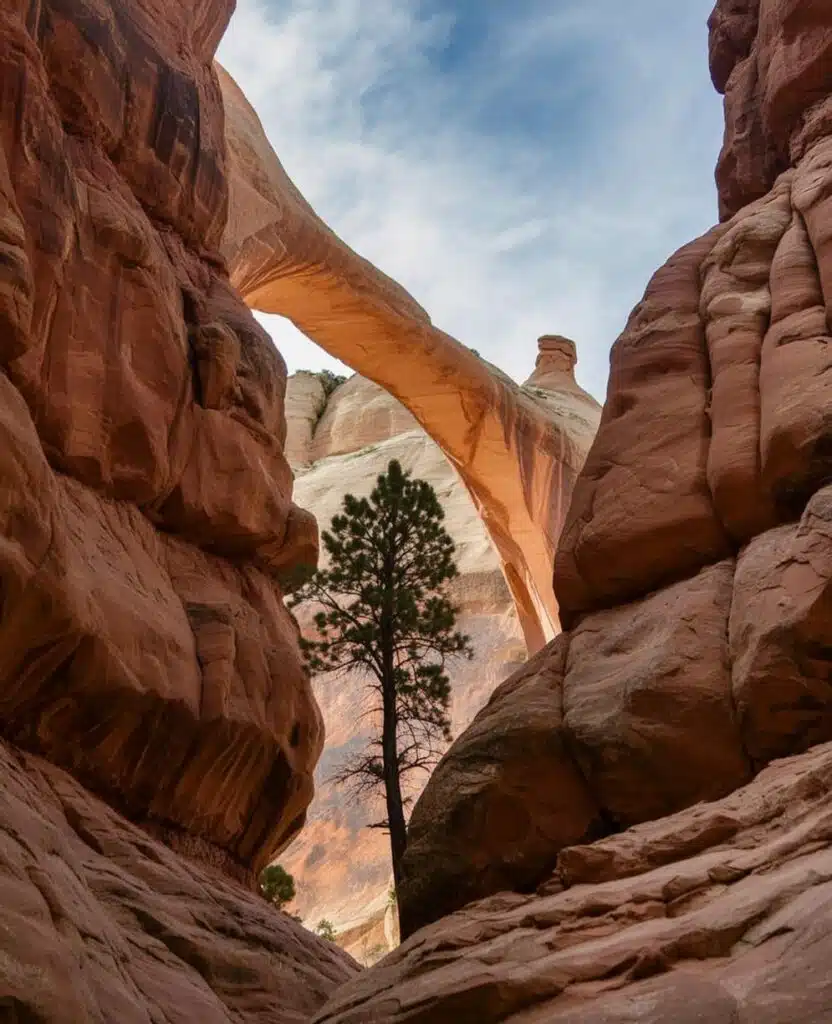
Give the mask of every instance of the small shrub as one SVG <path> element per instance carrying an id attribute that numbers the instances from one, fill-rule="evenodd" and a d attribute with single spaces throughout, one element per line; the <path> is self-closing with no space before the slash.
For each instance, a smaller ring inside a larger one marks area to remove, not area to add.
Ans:
<path id="1" fill-rule="evenodd" d="M 322 938 L 329 941 L 334 942 L 336 938 L 337 934 L 332 923 L 326 919 L 322 919 L 318 923 L 314 930 L 317 935 Z"/>
<path id="2" fill-rule="evenodd" d="M 278 864 L 267 866 L 262 872 L 259 879 L 261 892 L 268 901 L 281 908 L 295 897 L 296 891 L 294 877 Z"/>
<path id="3" fill-rule="evenodd" d="M 346 377 L 342 375 L 337 374 L 329 370 L 325 369 L 320 371 L 316 374 L 323 387 L 325 395 L 327 399 L 338 387 L 346 381 Z"/>

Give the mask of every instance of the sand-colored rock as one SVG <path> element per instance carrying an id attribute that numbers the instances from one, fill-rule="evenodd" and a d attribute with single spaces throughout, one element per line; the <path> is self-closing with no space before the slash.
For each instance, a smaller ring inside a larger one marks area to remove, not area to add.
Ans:
<path id="1" fill-rule="evenodd" d="M 347 492 L 367 496 L 392 458 L 435 487 L 446 516 L 444 524 L 455 542 L 459 574 L 451 592 L 460 609 L 459 627 L 472 637 L 475 660 L 453 665 L 452 719 L 454 735 L 463 731 L 496 685 L 527 657 L 523 636 L 501 569 L 500 560 L 465 487 L 443 453 L 399 402 L 377 385 L 357 375 L 340 385 L 322 407 L 323 396 L 310 385 L 315 376 L 301 372 L 289 378 L 287 389 L 288 428 L 287 452 L 299 453 L 294 499 L 317 515 L 322 530 L 327 528 Z M 316 796 L 303 831 L 279 860 L 296 878 L 298 895 L 291 908 L 311 928 L 324 918 L 335 926 L 340 944 L 363 962 L 371 962 L 398 942 L 398 933 L 385 934 L 385 921 L 393 916 L 389 901 L 392 872 L 387 834 L 367 827 L 381 816 L 378 804 L 365 798 L 355 803 L 348 791 L 330 781 L 338 764 L 368 738 L 369 722 L 360 717 L 369 701 L 362 676 L 317 677 L 313 682 L 326 727 L 327 747 L 316 774 Z M 426 779 L 413 779 L 412 792 L 416 797 Z M 314 433 L 308 430 L 314 415 Z"/>
<path id="2" fill-rule="evenodd" d="M 151 0 L 44 0 L 36 5 L 6 4 L 0 14 L 0 456 L 0 581 L 0 728 L 4 736 L 62 766 L 129 816 L 245 879 L 298 831 L 312 795 L 312 773 L 322 745 L 321 720 L 297 651 L 295 627 L 284 606 L 276 576 L 316 557 L 315 523 L 291 503 L 292 476 L 283 453 L 285 365 L 232 286 L 218 254 L 228 203 L 223 107 L 211 58 L 234 5 L 228 0 L 196 0 L 176 6 Z"/>
<path id="3" fill-rule="evenodd" d="M 253 308 L 286 316 L 319 345 L 398 398 L 452 462 L 472 496 L 501 559 L 530 651 L 538 649 L 558 631 L 558 612 L 551 588 L 551 562 L 575 478 L 582 464 L 598 418 L 598 404 L 576 385 L 571 370 L 562 371 L 559 387 L 550 379 L 565 362 L 559 351 L 543 350 L 536 374 L 549 376 L 548 391 L 558 391 L 557 414 L 535 394 L 534 387 L 522 388 L 432 324 L 427 313 L 402 288 L 356 254 L 323 224 L 289 179 L 266 138 L 258 118 L 235 83 L 219 69 L 226 107 L 231 174 L 230 212 L 223 249 L 231 267 L 232 281 Z"/>
<path id="4" fill-rule="evenodd" d="M 452 1020 L 492 1024 L 708 1024 L 814 1024 L 827 1019 L 832 1001 L 832 979 L 827 968 L 832 936 L 832 747 L 826 744 L 796 758 L 774 763 L 751 783 L 720 801 L 703 804 L 590 845 L 565 849 L 550 882 L 534 895 L 501 894 L 474 904 L 418 932 L 380 964 L 341 987 L 315 1020 L 317 1024 L 439 1024 Z"/>
<path id="5" fill-rule="evenodd" d="M 4 895 L 0 936 L 0 1005 L 4 1019 L 48 1021 L 52 1024 L 145 1024 L 161 1021 L 196 1021 L 212 1024 L 305 1024 L 335 988 L 356 973 L 356 966 L 343 952 L 315 937 L 257 896 L 216 873 L 176 854 L 116 814 L 63 771 L 0 742 L 0 823 L 0 886 Z"/>

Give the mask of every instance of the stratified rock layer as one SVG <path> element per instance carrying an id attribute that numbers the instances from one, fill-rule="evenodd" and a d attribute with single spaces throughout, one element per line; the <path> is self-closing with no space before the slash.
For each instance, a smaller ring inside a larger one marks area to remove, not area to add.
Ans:
<path id="1" fill-rule="evenodd" d="M 114 813 L 60 769 L 0 742 L 0 822 L 0 887 L 3 899 L 0 945 L 0 1003 L 4 1020 L 47 1021 L 51 1024 L 150 1024 L 163 1020 L 213 1024 L 305 1024 L 333 990 L 356 972 L 356 965 L 336 947 L 315 937 L 255 894 L 175 854 Z"/>
<path id="2" fill-rule="evenodd" d="M 535 373 L 523 388 L 436 327 L 408 293 L 349 248 L 323 224 L 286 175 L 256 115 L 234 82 L 219 70 L 228 115 L 227 128 L 230 152 L 230 213 L 223 248 L 232 269 L 232 280 L 252 307 L 287 317 L 322 347 L 396 397 L 411 413 L 454 465 L 472 497 L 500 557 L 529 649 L 535 651 L 558 631 L 558 612 L 551 588 L 551 563 L 572 488 L 596 429 L 599 407 L 562 368 L 574 364 L 574 345 L 564 338 L 544 339 Z M 553 367 L 560 384 L 544 383 L 545 400 L 537 394 L 536 384 L 548 377 Z"/>
<path id="3" fill-rule="evenodd" d="M 827 968 L 832 944 L 832 747 L 825 744 L 807 754 L 772 765 L 747 786 L 719 802 L 706 803 L 587 846 L 568 847 L 560 855 L 556 871 L 535 895 L 500 894 L 472 905 L 420 931 L 378 965 L 342 987 L 315 1020 L 317 1024 L 444 1024 L 448 1021 L 475 1021 L 479 1024 L 748 1024 L 815 1024 L 828 1019 L 832 1000 L 832 976 Z"/>
<path id="4" fill-rule="evenodd" d="M 322 745 L 321 721 L 296 649 L 296 632 L 275 579 L 294 564 L 316 559 L 315 523 L 291 502 L 292 478 L 283 453 L 285 366 L 230 284 L 218 253 L 228 208 L 223 106 L 211 57 L 233 7 L 231 0 L 163 4 L 150 0 L 45 0 L 37 4 L 5 3 L 0 14 L 0 422 L 0 733 L 64 767 L 134 819 L 181 837 L 230 870 L 247 876 L 297 832 L 312 794 L 312 772 Z"/>

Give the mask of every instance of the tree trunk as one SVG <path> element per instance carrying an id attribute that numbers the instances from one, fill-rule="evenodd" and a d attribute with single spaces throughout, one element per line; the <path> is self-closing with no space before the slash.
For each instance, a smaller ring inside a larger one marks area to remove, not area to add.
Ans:
<path id="1" fill-rule="evenodd" d="M 398 726 L 395 655 L 395 626 L 393 610 L 394 580 L 397 556 L 395 544 L 392 539 L 395 527 L 395 516 L 390 531 L 390 543 L 383 560 L 384 584 L 385 591 L 382 610 L 381 633 L 383 716 L 382 743 L 383 765 L 387 814 L 395 890 L 398 896 L 401 879 L 401 865 L 407 844 L 406 827 L 400 781 L 398 758 Z"/>
<path id="2" fill-rule="evenodd" d="M 388 694 L 385 685 L 384 704 L 384 718 L 382 742 L 387 818 L 389 830 L 394 882 L 397 894 L 401 883 L 401 864 L 407 845 L 406 828 L 398 765 L 398 751 L 394 693 Z"/>

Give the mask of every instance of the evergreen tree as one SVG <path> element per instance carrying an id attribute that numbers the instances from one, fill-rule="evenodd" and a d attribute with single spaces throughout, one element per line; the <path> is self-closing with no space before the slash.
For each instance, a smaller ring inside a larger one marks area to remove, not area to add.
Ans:
<path id="1" fill-rule="evenodd" d="M 352 783 L 359 792 L 383 790 L 387 817 L 379 824 L 389 831 L 395 887 L 401 883 L 401 861 L 406 847 L 405 805 L 401 781 L 412 772 L 429 768 L 440 758 L 442 745 L 451 740 L 449 715 L 450 685 L 445 670 L 448 658 L 473 656 L 469 638 L 455 629 L 457 611 L 445 595 L 444 586 L 458 574 L 454 559 L 454 543 L 443 527 L 444 513 L 433 488 L 427 482 L 412 478 L 395 459 L 378 481 L 369 499 L 345 495 L 341 512 L 321 536 L 330 561 L 329 568 L 320 570 L 293 595 L 292 607 L 309 602 L 319 607 L 314 619 L 318 636 L 300 640 L 311 671 L 356 670 L 368 675 L 380 726 L 367 750 L 342 765 L 335 780 Z"/>
<path id="2" fill-rule="evenodd" d="M 294 877 L 278 864 L 268 865 L 261 873 L 259 880 L 260 888 L 265 898 L 280 908 L 294 899 L 296 893 Z"/>

